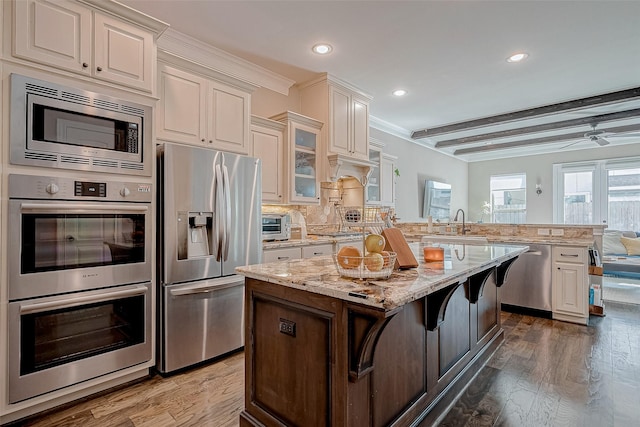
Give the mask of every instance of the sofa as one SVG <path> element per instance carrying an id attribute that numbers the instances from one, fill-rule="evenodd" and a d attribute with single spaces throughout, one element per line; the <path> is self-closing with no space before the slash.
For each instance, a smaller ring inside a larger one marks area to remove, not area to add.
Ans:
<path id="1" fill-rule="evenodd" d="M 603 247 L 601 252 L 603 268 L 603 274 L 606 276 L 640 279 L 640 238 L 637 232 L 631 231 L 610 230 L 606 229 L 603 236 Z"/>

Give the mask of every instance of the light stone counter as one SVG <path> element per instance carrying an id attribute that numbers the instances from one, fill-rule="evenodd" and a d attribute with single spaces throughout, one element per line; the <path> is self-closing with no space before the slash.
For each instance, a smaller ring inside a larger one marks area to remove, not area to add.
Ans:
<path id="1" fill-rule="evenodd" d="M 344 300 L 351 301 L 390 311 L 394 310 L 404 305 L 489 268 L 496 266 L 525 252 L 528 246 L 495 244 L 483 245 L 455 245 L 459 247 L 464 246 L 463 257 L 446 255 L 444 263 L 424 263 L 419 243 L 411 243 L 410 247 L 419 263 L 419 267 L 406 270 L 394 271 L 390 278 L 385 280 L 375 279 L 363 280 L 344 278 L 338 274 L 332 257 L 326 256 L 313 258 L 246 266 L 236 268 L 236 272 L 247 277 Z"/>
<path id="2" fill-rule="evenodd" d="M 340 236 L 336 237 L 320 236 L 312 236 L 305 239 L 292 239 L 285 241 L 264 241 L 262 245 L 263 249 L 272 249 L 307 246 L 312 245 L 331 244 L 343 242 L 354 242 L 363 240 L 361 235 L 357 235 L 355 236 Z"/>
<path id="3" fill-rule="evenodd" d="M 582 238 L 566 238 L 555 236 L 552 237 L 548 236 L 535 237 L 527 236 L 486 236 L 489 243 L 502 244 L 546 244 L 560 246 L 572 246 L 588 248 L 594 246 L 594 239 Z M 432 235 L 435 239 L 449 237 L 458 238 L 465 237 L 460 235 L 432 234 L 404 234 L 405 238 L 410 241 L 421 241 L 422 238 L 428 238 Z M 481 237 L 483 236 L 471 235 L 467 235 L 467 237 Z"/>

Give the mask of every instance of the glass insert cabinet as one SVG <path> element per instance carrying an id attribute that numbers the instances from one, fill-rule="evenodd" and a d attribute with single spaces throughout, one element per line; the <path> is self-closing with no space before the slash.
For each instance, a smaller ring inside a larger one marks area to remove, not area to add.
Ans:
<path id="1" fill-rule="evenodd" d="M 319 204 L 319 168 L 320 132 L 323 124 L 317 120 L 289 111 L 270 118 L 285 123 L 287 127 L 285 139 L 285 152 L 287 157 L 288 181 L 288 202 L 292 202 L 304 204 Z"/>

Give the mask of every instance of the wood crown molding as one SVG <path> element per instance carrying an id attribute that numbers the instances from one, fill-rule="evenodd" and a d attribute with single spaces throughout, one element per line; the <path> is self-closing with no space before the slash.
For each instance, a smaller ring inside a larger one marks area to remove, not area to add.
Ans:
<path id="1" fill-rule="evenodd" d="M 269 128 L 279 131 L 283 131 L 286 127 L 285 123 L 255 115 L 251 115 L 251 124 Z"/>
<path id="2" fill-rule="evenodd" d="M 77 0 L 80 2 L 86 4 L 95 9 L 108 13 L 117 17 L 117 18 L 126 20 L 137 25 L 142 26 L 154 33 L 156 38 L 162 34 L 171 26 L 165 22 L 143 13 L 116 1 L 110 0 Z"/>
<path id="3" fill-rule="evenodd" d="M 365 92 L 361 89 L 348 82 L 328 73 L 321 73 L 318 77 L 296 85 L 300 89 L 312 86 L 316 84 L 325 82 L 334 84 L 340 86 L 365 98 L 370 101 L 374 98 Z"/>
<path id="4" fill-rule="evenodd" d="M 257 87 L 262 87 L 284 95 L 289 95 L 289 88 L 296 82 L 271 71 L 201 41 L 169 28 L 162 35 L 158 40 L 158 50 L 194 62 L 228 76 L 251 83 Z"/>

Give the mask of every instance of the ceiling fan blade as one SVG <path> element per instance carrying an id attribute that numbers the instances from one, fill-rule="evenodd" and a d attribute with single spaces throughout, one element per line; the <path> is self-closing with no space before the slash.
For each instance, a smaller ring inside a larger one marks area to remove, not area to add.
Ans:
<path id="1" fill-rule="evenodd" d="M 611 133 L 605 136 L 608 138 L 636 138 L 640 137 L 640 132 L 623 132 L 619 133 Z"/>
<path id="2" fill-rule="evenodd" d="M 598 137 L 595 141 L 598 145 L 603 146 L 611 144 L 609 143 L 611 142 L 602 137 Z"/>
<path id="3" fill-rule="evenodd" d="M 574 145 L 580 142 L 582 142 L 582 140 L 579 140 L 575 141 L 571 143 L 560 148 L 560 149 L 564 149 Z"/>

